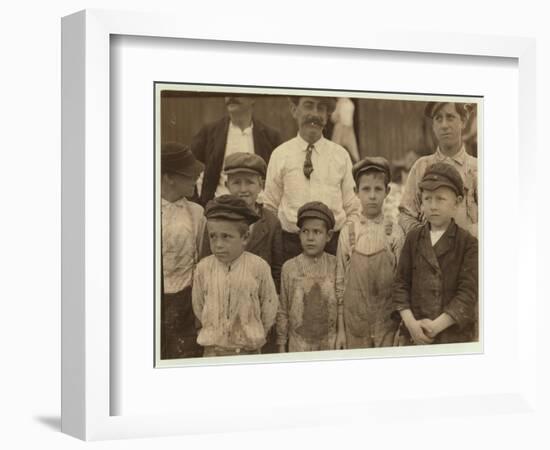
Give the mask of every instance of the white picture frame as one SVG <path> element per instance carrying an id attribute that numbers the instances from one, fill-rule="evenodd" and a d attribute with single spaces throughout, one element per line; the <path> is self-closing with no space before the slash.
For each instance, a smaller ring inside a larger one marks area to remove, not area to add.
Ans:
<path id="1" fill-rule="evenodd" d="M 519 86 L 518 91 L 519 149 L 535 149 L 535 45 L 532 39 L 521 38 L 438 34 L 406 34 L 366 32 L 358 36 L 349 34 L 329 35 L 315 31 L 306 37 L 298 31 L 287 30 L 284 35 L 267 30 L 263 33 L 257 28 L 233 30 L 228 27 L 209 32 L 191 20 L 183 30 L 178 18 L 167 15 L 88 10 L 64 18 L 62 24 L 62 107 L 62 177 L 62 431 L 85 440 L 155 436 L 226 430 L 242 430 L 315 423 L 341 417 L 383 414 L 392 419 L 392 402 L 331 404 L 331 412 L 315 413 L 323 403 L 306 405 L 301 409 L 289 404 L 276 406 L 278 419 L 267 425 L 268 411 L 260 411 L 243 420 L 247 413 L 242 411 L 226 422 L 222 418 L 231 416 L 232 411 L 223 405 L 216 405 L 216 411 L 209 419 L 198 413 L 112 415 L 111 394 L 116 387 L 111 382 L 110 366 L 112 361 L 110 335 L 116 325 L 111 322 L 110 300 L 112 296 L 110 182 L 117 175 L 111 173 L 109 148 L 111 141 L 110 40 L 113 35 L 307 46 L 337 49 L 366 49 L 382 51 L 511 58 L 518 61 Z M 531 294 L 518 306 L 517 327 L 522 330 L 516 341 L 520 364 L 518 381 L 511 388 L 496 395 L 468 392 L 463 399 L 444 398 L 439 402 L 444 415 L 450 411 L 464 415 L 476 413 L 497 414 L 504 402 L 512 410 L 519 413 L 536 410 L 536 329 L 527 326 L 529 308 L 536 309 L 535 272 L 523 265 L 517 267 L 518 283 L 531 280 Z M 518 195 L 525 199 L 533 198 L 534 186 L 525 175 L 535 169 L 534 151 L 523 151 L 519 163 L 520 178 Z M 534 234 L 525 236 L 521 246 L 516 243 L 515 251 L 519 259 L 534 260 L 536 243 Z M 534 222 L 531 199 L 519 205 L 521 214 Z M 412 399 L 407 406 L 411 412 L 418 409 L 421 401 Z M 273 370 L 284 371 L 273 364 Z"/>

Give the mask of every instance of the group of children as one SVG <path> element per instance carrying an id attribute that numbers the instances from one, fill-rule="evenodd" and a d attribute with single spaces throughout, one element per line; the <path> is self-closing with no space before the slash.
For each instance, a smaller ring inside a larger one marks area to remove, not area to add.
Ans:
<path id="1" fill-rule="evenodd" d="M 186 270 L 185 296 L 191 300 L 197 335 L 188 323 L 185 332 L 173 333 L 173 293 L 168 293 L 164 282 L 163 310 L 172 312 L 163 316 L 162 358 L 310 351 L 438 343 L 469 342 L 477 339 L 477 239 L 457 225 L 453 218 L 464 197 L 464 188 L 460 174 L 449 164 L 437 163 L 427 168 L 420 184 L 423 212 L 428 222 L 405 235 L 398 223 L 385 220 L 383 212 L 384 200 L 389 193 L 390 165 L 383 157 L 368 157 L 354 164 L 352 172 L 362 210 L 361 215 L 349 217 L 340 232 L 336 256 L 324 251 L 332 237 L 336 219 L 329 207 L 320 201 L 304 203 L 298 210 L 297 222 L 302 253 L 284 263 L 281 246 L 281 226 L 275 214 L 256 201 L 265 184 L 266 164 L 261 157 L 250 153 L 234 153 L 226 159 L 224 166 L 229 194 L 215 198 L 206 205 L 203 219 L 197 219 L 187 227 L 188 254 L 192 256 L 192 283 Z M 175 205 L 185 211 L 191 211 L 184 187 L 195 182 L 198 176 L 197 162 L 187 147 L 162 149 L 163 253 L 164 277 L 172 254 L 165 216 Z M 192 204 L 193 218 L 199 206 Z"/>

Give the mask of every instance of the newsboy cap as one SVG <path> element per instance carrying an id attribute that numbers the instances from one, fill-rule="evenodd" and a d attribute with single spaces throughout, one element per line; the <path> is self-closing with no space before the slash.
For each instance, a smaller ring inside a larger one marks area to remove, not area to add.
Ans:
<path id="1" fill-rule="evenodd" d="M 324 203 L 317 201 L 313 201 L 305 204 L 300 207 L 297 214 L 297 224 L 300 228 L 303 220 L 310 218 L 319 219 L 324 221 L 327 225 L 327 230 L 332 230 L 335 225 L 335 220 L 333 212 Z"/>
<path id="2" fill-rule="evenodd" d="M 250 225 L 260 219 L 260 217 L 256 212 L 249 208 L 244 200 L 234 195 L 222 195 L 211 200 L 207 203 L 204 213 L 207 219 L 219 219 L 241 221 L 245 221 Z"/>
<path id="3" fill-rule="evenodd" d="M 384 158 L 379 156 L 375 156 L 373 157 L 367 157 L 361 160 L 354 165 L 352 169 L 352 174 L 355 181 L 357 183 L 359 176 L 368 170 L 375 170 L 383 173 L 387 176 L 387 180 L 391 180 L 391 173 L 389 161 Z"/>
<path id="4" fill-rule="evenodd" d="M 263 158 L 253 153 L 238 152 L 230 155 L 225 159 L 225 166 L 224 170 L 226 174 L 229 174 L 239 172 L 246 172 L 258 174 L 265 178 L 267 167 L 267 165 Z"/>
<path id="5" fill-rule="evenodd" d="M 197 178 L 204 169 L 204 165 L 196 159 L 189 147 L 176 142 L 168 142 L 161 145 L 161 173 L 174 173 L 190 177 Z"/>
<path id="6" fill-rule="evenodd" d="M 427 190 L 432 191 L 440 187 L 445 186 L 454 190 L 457 195 L 462 196 L 464 195 L 464 189 L 462 177 L 458 171 L 450 164 L 442 162 L 438 162 L 428 166 L 419 185 L 420 190 Z"/>

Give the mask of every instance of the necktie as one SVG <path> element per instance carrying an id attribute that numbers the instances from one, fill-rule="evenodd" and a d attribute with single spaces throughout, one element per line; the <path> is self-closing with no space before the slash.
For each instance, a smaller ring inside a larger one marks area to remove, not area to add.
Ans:
<path id="1" fill-rule="evenodd" d="M 309 144 L 306 150 L 306 157 L 304 162 L 303 171 L 304 174 L 306 178 L 310 179 L 311 173 L 312 173 L 314 169 L 313 167 L 311 158 L 314 147 L 313 145 Z"/>

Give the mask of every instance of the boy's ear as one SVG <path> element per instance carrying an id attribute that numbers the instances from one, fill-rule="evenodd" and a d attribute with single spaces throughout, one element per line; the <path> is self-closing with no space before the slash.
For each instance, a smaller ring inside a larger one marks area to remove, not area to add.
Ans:
<path id="1" fill-rule="evenodd" d="M 334 233 L 334 231 L 332 230 L 328 230 L 327 234 L 328 240 L 329 241 L 331 240 Z"/>
<path id="2" fill-rule="evenodd" d="M 242 236 L 242 238 L 246 243 L 250 238 L 250 231 L 246 231 Z"/>
<path id="3" fill-rule="evenodd" d="M 265 188 L 265 180 L 264 178 L 260 176 L 259 179 L 260 177 L 260 185 L 262 190 L 266 189 Z"/>
<path id="4" fill-rule="evenodd" d="M 458 195 L 457 198 L 457 204 L 459 204 L 463 201 L 464 197 L 460 195 Z"/>
<path id="5" fill-rule="evenodd" d="M 388 184 L 386 187 L 386 196 L 389 195 L 389 194 L 391 190 L 391 186 Z"/>

